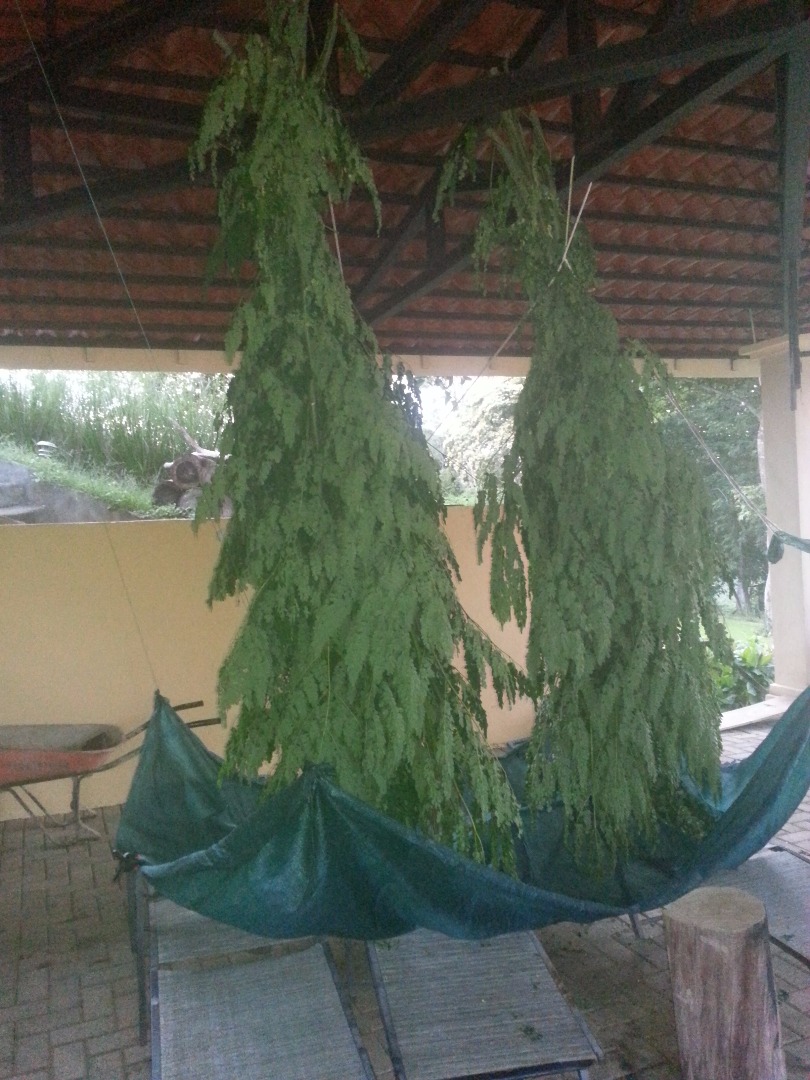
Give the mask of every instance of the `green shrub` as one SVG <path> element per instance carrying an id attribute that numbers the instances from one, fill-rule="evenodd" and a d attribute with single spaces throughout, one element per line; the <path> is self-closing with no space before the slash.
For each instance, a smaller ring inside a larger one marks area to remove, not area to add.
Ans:
<path id="1" fill-rule="evenodd" d="M 735 644 L 731 664 L 715 663 L 715 682 L 718 689 L 723 710 L 741 708 L 763 700 L 773 679 L 773 660 L 770 647 L 758 638 L 753 638 L 747 642 L 739 642 Z"/>
<path id="2" fill-rule="evenodd" d="M 60 461 L 79 467 L 102 469 L 107 473 L 127 475 L 146 485 L 154 484 L 162 465 L 187 449 L 177 425 L 185 429 L 202 447 L 215 447 L 219 415 L 223 409 L 228 375 L 97 372 L 14 372 L 0 380 L 0 436 L 31 449 L 41 439 L 55 443 Z"/>

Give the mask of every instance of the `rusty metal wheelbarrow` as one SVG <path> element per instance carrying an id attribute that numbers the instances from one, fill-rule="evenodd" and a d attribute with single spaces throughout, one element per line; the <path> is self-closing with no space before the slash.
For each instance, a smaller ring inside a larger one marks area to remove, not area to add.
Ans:
<path id="1" fill-rule="evenodd" d="M 79 839 L 98 838 L 99 834 L 81 819 L 93 812 L 80 810 L 80 785 L 83 778 L 114 768 L 136 756 L 140 751 L 140 744 L 130 749 L 125 747 L 146 729 L 148 721 L 126 732 L 113 725 L 99 724 L 41 724 L 0 726 L 0 792 L 7 791 L 43 830 L 49 839 L 55 840 L 48 829 L 73 825 L 75 834 L 73 839 L 57 841 L 65 844 Z M 70 813 L 65 821 L 55 819 L 29 789 L 28 785 L 65 778 L 72 779 Z M 192 728 L 219 724 L 219 717 L 191 721 L 186 725 Z M 174 706 L 175 712 L 201 707 L 204 701 L 194 701 Z"/>

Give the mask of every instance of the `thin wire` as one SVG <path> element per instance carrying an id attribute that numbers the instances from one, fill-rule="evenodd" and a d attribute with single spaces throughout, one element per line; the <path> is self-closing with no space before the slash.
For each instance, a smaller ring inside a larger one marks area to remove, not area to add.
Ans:
<path id="1" fill-rule="evenodd" d="M 108 234 L 77 152 L 36 45 L 20 5 L 19 0 L 15 0 L 15 6 L 57 115 L 98 224 L 147 349 L 151 352 L 151 345 Z M 104 522 L 104 530 L 118 573 L 124 593 L 154 686 L 158 687 L 157 676 L 123 571 L 119 558 L 111 537 L 108 523 Z"/>
<path id="2" fill-rule="evenodd" d="M 515 325 L 495 352 L 487 358 L 482 368 L 459 397 L 454 401 L 453 410 L 448 409 L 428 436 L 428 442 L 440 430 L 449 417 L 450 413 L 454 410 L 484 375 L 487 370 L 501 354 L 540 301 L 539 295 L 521 316 Z M 570 269 L 567 258 L 568 253 L 581 219 L 582 214 L 592 189 L 592 183 L 589 184 L 577 215 L 573 228 L 569 234 L 571 192 L 573 188 L 573 159 L 572 157 L 569 190 L 568 212 L 566 218 L 566 240 L 562 257 L 556 271 L 548 283 L 549 287 L 565 265 Z"/>
<path id="3" fill-rule="evenodd" d="M 703 438 L 699 431 L 686 414 L 675 397 L 671 389 L 659 379 L 661 385 L 669 402 L 682 418 L 693 435 L 712 463 L 722 475 L 752 513 L 772 532 L 782 532 L 774 522 L 756 506 L 733 477 L 728 472 Z"/>
<path id="4" fill-rule="evenodd" d="M 46 70 L 18 0 L 14 0 L 16 8 L 65 136 L 107 247 L 147 349 L 151 352 L 151 345 L 123 272 L 111 242 L 77 152 L 60 108 Z"/>
<path id="5" fill-rule="evenodd" d="M 327 197 L 331 216 L 332 226 L 334 237 L 336 254 L 341 276 L 345 285 L 345 276 L 342 259 L 339 235 L 337 225 L 334 207 L 331 197 Z"/>
<path id="6" fill-rule="evenodd" d="M 146 642 L 123 571 L 119 558 L 110 534 L 109 523 L 104 522 L 104 530 L 119 576 L 127 603 L 129 607 L 132 617 L 152 679 L 154 687 L 158 689 L 159 685 L 157 677 Z"/>
<path id="7" fill-rule="evenodd" d="M 456 410 L 458 406 L 484 375 L 487 370 L 501 354 L 533 311 L 539 302 L 539 296 L 520 317 L 512 329 L 495 352 L 488 356 L 481 370 L 476 374 L 463 392 L 454 401 L 452 407 L 448 407 L 443 416 L 440 417 L 439 421 L 429 434 L 428 439 L 432 438 L 442 428 L 452 412 Z"/>

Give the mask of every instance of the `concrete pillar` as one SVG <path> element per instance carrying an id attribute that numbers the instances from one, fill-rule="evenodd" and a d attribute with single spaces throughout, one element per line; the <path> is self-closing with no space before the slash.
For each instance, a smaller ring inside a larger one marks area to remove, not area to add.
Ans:
<path id="1" fill-rule="evenodd" d="M 779 342 L 762 349 L 760 359 L 767 515 L 779 529 L 810 539 L 810 371 L 805 369 L 805 387 L 798 392 L 795 412 L 790 409 L 790 383 L 787 344 Z M 775 673 L 771 693 L 794 696 L 810 684 L 810 556 L 786 545 L 784 557 L 771 567 L 771 592 Z"/>

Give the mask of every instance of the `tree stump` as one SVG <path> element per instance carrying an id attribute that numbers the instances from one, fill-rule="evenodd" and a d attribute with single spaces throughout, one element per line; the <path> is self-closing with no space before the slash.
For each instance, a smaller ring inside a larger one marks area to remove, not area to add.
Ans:
<path id="1" fill-rule="evenodd" d="M 761 901 L 736 888 L 698 888 L 663 910 L 682 1074 L 685 1080 L 785 1080 L 786 1072 L 770 953 L 766 911 Z"/>

